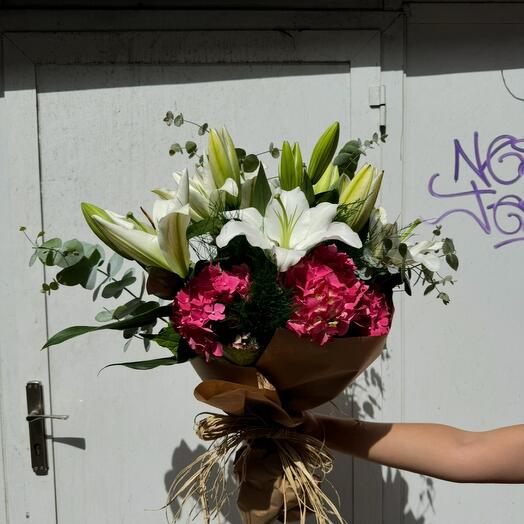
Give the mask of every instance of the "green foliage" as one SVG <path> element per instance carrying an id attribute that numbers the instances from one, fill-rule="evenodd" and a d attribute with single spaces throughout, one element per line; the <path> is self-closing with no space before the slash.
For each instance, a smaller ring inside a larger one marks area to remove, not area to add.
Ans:
<path id="1" fill-rule="evenodd" d="M 57 345 L 71 339 L 90 332 L 105 330 L 118 330 L 123 331 L 136 328 L 139 329 L 145 326 L 156 323 L 157 318 L 169 315 L 169 306 L 158 306 L 143 313 L 121 320 L 99 326 L 71 326 L 53 335 L 44 345 L 42 349 Z"/>
<path id="2" fill-rule="evenodd" d="M 244 172 L 249 172 L 247 173 L 253 172 L 257 169 L 260 163 L 260 162 L 257 156 L 253 154 L 249 154 L 243 159 L 241 164 Z"/>
<path id="3" fill-rule="evenodd" d="M 104 366 L 99 372 L 99 373 L 108 367 L 121 366 L 136 370 L 148 370 L 156 368 L 160 366 L 167 366 L 174 365 L 180 362 L 174 357 L 165 357 L 162 358 L 147 360 L 128 362 L 115 363 Z"/>
<path id="4" fill-rule="evenodd" d="M 262 164 L 260 163 L 259 169 L 256 178 L 254 185 L 253 195 L 252 202 L 252 206 L 256 208 L 262 215 L 265 215 L 265 211 L 268 204 L 271 198 L 271 190 Z"/>
<path id="5" fill-rule="evenodd" d="M 219 252 L 218 259 L 223 266 L 231 264 L 247 263 L 252 270 L 252 282 L 250 288 L 249 301 L 238 300 L 226 307 L 226 320 L 217 322 L 214 327 L 220 338 L 226 344 L 233 341 L 231 337 L 239 333 L 248 333 L 256 340 L 258 347 L 262 349 L 266 347 L 278 327 L 284 327 L 292 312 L 292 300 L 290 291 L 283 287 L 279 281 L 279 275 L 275 265 L 267 258 L 262 250 L 251 247 L 242 236 L 232 240 L 228 246 Z"/>
<path id="6" fill-rule="evenodd" d="M 374 133 L 371 139 L 362 141 L 361 139 L 351 140 L 349 141 L 342 147 L 333 161 L 333 165 L 338 166 L 340 175 L 344 174 L 348 175 L 351 180 L 356 172 L 361 155 L 365 155 L 367 150 L 373 148 L 381 143 L 385 142 L 387 135 L 383 134 L 379 136 L 378 133 Z"/>

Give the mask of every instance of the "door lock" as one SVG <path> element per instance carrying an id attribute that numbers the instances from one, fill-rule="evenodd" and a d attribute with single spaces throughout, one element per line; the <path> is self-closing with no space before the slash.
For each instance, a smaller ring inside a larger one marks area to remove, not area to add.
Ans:
<path id="1" fill-rule="evenodd" d="M 28 413 L 26 419 L 29 425 L 29 434 L 30 440 L 32 469 L 38 475 L 47 475 L 49 470 L 45 429 L 45 418 L 66 420 L 70 417 L 67 415 L 61 415 L 45 414 L 44 409 L 43 387 L 41 381 L 29 381 L 26 386 L 27 407 Z"/>

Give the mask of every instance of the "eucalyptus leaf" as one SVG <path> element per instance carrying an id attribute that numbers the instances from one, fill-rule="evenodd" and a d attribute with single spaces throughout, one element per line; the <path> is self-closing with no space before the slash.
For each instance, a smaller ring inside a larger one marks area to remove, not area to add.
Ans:
<path id="1" fill-rule="evenodd" d="M 454 270 L 458 270 L 459 264 L 458 257 L 453 253 L 448 253 L 445 258 L 448 265 Z"/>
<path id="2" fill-rule="evenodd" d="M 243 168 L 244 172 L 254 172 L 259 166 L 260 162 L 257 156 L 253 154 L 249 154 L 251 155 L 247 155 L 243 161 Z"/>
<path id="3" fill-rule="evenodd" d="M 62 285 L 71 286 L 80 285 L 86 289 L 94 289 L 96 284 L 97 269 L 102 259 L 101 251 L 95 248 L 88 257 L 85 254 L 85 248 L 84 250 L 84 256 L 75 264 L 62 269 L 56 276 L 56 280 Z"/>
<path id="4" fill-rule="evenodd" d="M 64 242 L 61 248 L 61 253 L 55 257 L 55 265 L 63 268 L 72 266 L 79 262 L 84 255 L 84 251 L 82 243 L 76 239 L 72 239 Z"/>
<path id="5" fill-rule="evenodd" d="M 122 267 L 124 258 L 117 253 L 113 253 L 107 265 L 107 272 L 111 277 L 115 277 L 118 273 Z"/>
<path id="6" fill-rule="evenodd" d="M 101 322 L 108 322 L 112 320 L 113 320 L 113 311 L 107 310 L 103 310 L 96 314 L 95 319 L 96 321 Z"/>

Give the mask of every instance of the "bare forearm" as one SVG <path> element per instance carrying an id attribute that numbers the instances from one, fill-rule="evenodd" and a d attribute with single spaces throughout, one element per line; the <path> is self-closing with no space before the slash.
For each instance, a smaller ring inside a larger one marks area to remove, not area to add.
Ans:
<path id="1" fill-rule="evenodd" d="M 326 417 L 318 417 L 328 447 L 382 464 L 456 482 L 524 482 L 524 425 L 513 426 L 485 432 L 470 432 L 438 424 L 391 424 L 363 422 Z"/>

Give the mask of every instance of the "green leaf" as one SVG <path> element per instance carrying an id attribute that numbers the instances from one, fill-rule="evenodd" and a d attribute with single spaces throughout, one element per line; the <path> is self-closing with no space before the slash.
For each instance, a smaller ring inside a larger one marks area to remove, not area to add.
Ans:
<path id="1" fill-rule="evenodd" d="M 37 255 L 37 251 L 35 250 L 32 254 L 29 261 L 29 265 L 30 267 L 34 264 L 38 257 Z"/>
<path id="2" fill-rule="evenodd" d="M 179 363 L 175 357 L 166 357 L 157 359 L 138 361 L 132 362 L 128 362 L 116 363 L 110 364 L 101 369 L 99 373 L 105 369 L 109 367 L 117 366 L 121 366 L 137 370 L 148 370 L 153 369 L 160 366 L 166 366 L 173 365 Z"/>
<path id="3" fill-rule="evenodd" d="M 133 298 L 133 299 L 126 303 L 117 307 L 112 313 L 111 319 L 120 320 L 127 316 L 131 315 L 144 303 L 141 299 L 137 298 Z"/>
<path id="4" fill-rule="evenodd" d="M 400 243 L 398 247 L 399 254 L 405 259 L 407 255 L 408 251 L 408 248 L 406 244 L 404 243 Z"/>
<path id="5" fill-rule="evenodd" d="M 142 327 L 154 321 L 160 317 L 169 315 L 171 310 L 170 306 L 159 306 L 144 313 L 130 318 L 107 324 L 100 326 L 75 326 L 69 327 L 53 335 L 46 343 L 42 349 L 50 347 L 54 345 L 60 344 L 68 340 L 87 333 L 106 329 L 115 330 L 124 330 Z"/>
<path id="6" fill-rule="evenodd" d="M 235 148 L 235 151 L 237 155 L 238 160 L 241 161 L 245 159 L 246 157 L 246 150 L 245 150 L 241 148 Z"/>
<path id="7" fill-rule="evenodd" d="M 20 226 L 19 229 L 20 232 L 23 232 L 27 230 L 27 227 L 25 226 Z"/>
<path id="8" fill-rule="evenodd" d="M 440 292 L 437 296 L 437 298 L 441 299 L 442 301 L 445 305 L 449 304 L 450 300 L 449 296 L 445 293 L 444 292 Z"/>
<path id="9" fill-rule="evenodd" d="M 174 118 L 173 122 L 175 126 L 179 127 L 183 125 L 184 123 L 184 118 L 182 113 L 180 113 Z"/>
<path id="10" fill-rule="evenodd" d="M 456 271 L 457 270 L 459 266 L 459 262 L 457 256 L 453 253 L 448 253 L 445 258 L 447 263 L 452 269 Z"/>
<path id="11" fill-rule="evenodd" d="M 77 263 L 72 266 L 67 267 L 61 270 L 56 276 L 56 280 L 62 285 L 71 286 L 80 285 L 86 289 L 94 289 L 96 283 L 97 269 L 102 259 L 102 255 L 99 249 L 94 249 L 88 257 L 84 255 Z M 85 252 L 85 245 L 84 247 L 84 254 Z"/>
<path id="12" fill-rule="evenodd" d="M 455 252 L 455 248 L 453 242 L 451 238 L 445 238 L 443 244 L 442 250 L 445 255 L 450 254 Z"/>
<path id="13" fill-rule="evenodd" d="M 189 154 L 190 158 L 196 154 L 197 150 L 197 145 L 195 142 L 191 141 L 187 141 L 185 145 L 186 152 Z"/>
<path id="14" fill-rule="evenodd" d="M 275 147 L 273 143 L 270 143 L 269 147 L 269 151 L 272 157 L 276 159 L 279 158 L 280 154 L 280 150 L 276 147 Z"/>
<path id="15" fill-rule="evenodd" d="M 433 284 L 431 284 L 425 288 L 424 292 L 424 296 L 427 295 L 435 289 L 435 285 Z"/>
<path id="16" fill-rule="evenodd" d="M 113 320 L 113 311 L 107 310 L 103 310 L 96 314 L 95 319 L 98 322 L 108 322 L 112 320 Z"/>
<path id="17" fill-rule="evenodd" d="M 338 203 L 339 198 L 339 194 L 337 189 L 334 189 L 320 193 L 317 194 L 315 198 L 316 198 L 315 203 L 317 204 L 323 202 L 335 203 L 334 204 Z"/>
<path id="18" fill-rule="evenodd" d="M 176 154 L 177 153 L 181 153 L 184 151 L 179 143 L 175 143 L 173 144 L 172 144 L 169 150 L 169 155 L 172 156 Z"/>
<path id="19" fill-rule="evenodd" d="M 55 262 L 58 257 L 62 257 L 58 250 L 62 247 L 62 240 L 59 238 L 53 238 L 49 240 L 44 242 L 37 248 L 38 258 L 46 265 L 51 266 L 55 265 Z"/>
<path id="20" fill-rule="evenodd" d="M 249 154 L 244 158 L 243 163 L 243 168 L 244 172 L 254 172 L 259 166 L 260 162 L 257 156 L 253 154 Z"/>
<path id="21" fill-rule="evenodd" d="M 160 330 L 159 333 L 150 335 L 144 335 L 144 338 L 155 342 L 159 345 L 168 349 L 176 356 L 179 345 L 180 340 L 180 336 L 174 329 L 171 325 Z"/>
<path id="22" fill-rule="evenodd" d="M 351 140 L 343 146 L 333 161 L 333 164 L 339 167 L 340 174 L 346 174 L 352 179 L 356 171 L 361 153 L 361 144 L 356 140 Z"/>
<path id="23" fill-rule="evenodd" d="M 131 277 L 128 279 L 111 282 L 104 287 L 101 294 L 103 298 L 119 298 L 122 293 L 126 287 L 136 281 L 136 277 Z"/>
<path id="24" fill-rule="evenodd" d="M 67 241 L 63 243 L 61 250 L 61 254 L 57 254 L 55 260 L 55 264 L 63 268 L 72 266 L 79 262 L 84 255 L 84 250 L 83 245 L 80 241 L 76 239 L 72 239 Z"/>
<path id="25" fill-rule="evenodd" d="M 315 195 L 312 181 L 309 176 L 303 176 L 302 181 L 301 188 L 305 195 L 307 199 L 310 206 L 314 205 L 315 199 Z"/>
<path id="26" fill-rule="evenodd" d="M 174 116 L 172 112 L 170 111 L 169 110 L 166 114 L 166 115 L 163 120 L 168 126 L 171 126 L 173 124 Z"/>
<path id="27" fill-rule="evenodd" d="M 110 277 L 115 277 L 120 270 L 123 264 L 124 259 L 117 253 L 113 253 L 107 265 L 107 272 Z"/>
<path id="28" fill-rule="evenodd" d="M 254 206 L 264 217 L 266 209 L 268 203 L 271 198 L 271 190 L 262 164 L 261 162 L 259 168 L 254 186 L 252 204 L 253 208 Z"/>
<path id="29" fill-rule="evenodd" d="M 209 127 L 207 123 L 205 123 L 201 125 L 198 130 L 198 135 L 202 136 L 205 134 Z"/>

